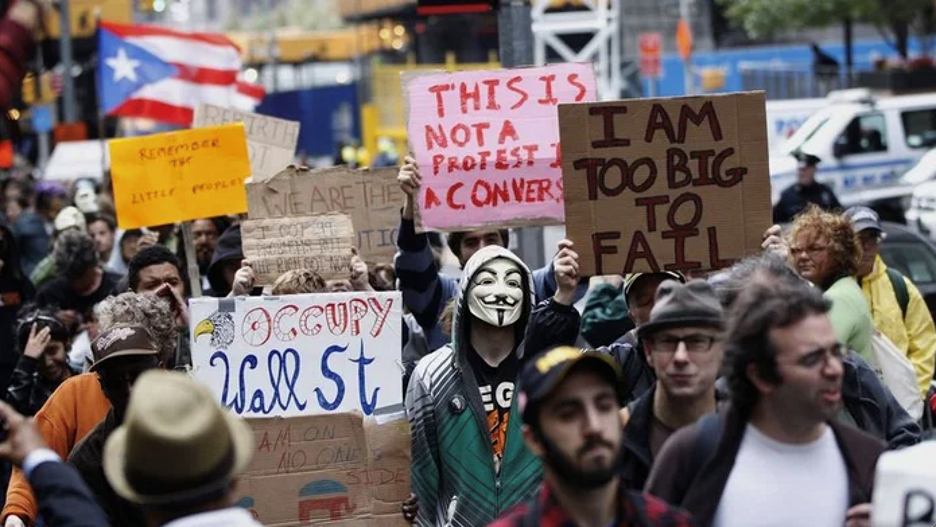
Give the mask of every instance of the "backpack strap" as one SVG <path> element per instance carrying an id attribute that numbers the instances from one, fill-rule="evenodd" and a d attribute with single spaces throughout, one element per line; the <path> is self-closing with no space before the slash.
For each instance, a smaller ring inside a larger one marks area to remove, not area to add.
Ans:
<path id="1" fill-rule="evenodd" d="M 893 288 L 904 319 L 906 318 L 909 301 L 909 292 L 903 276 L 900 272 L 889 267 L 886 271 L 889 279 Z"/>

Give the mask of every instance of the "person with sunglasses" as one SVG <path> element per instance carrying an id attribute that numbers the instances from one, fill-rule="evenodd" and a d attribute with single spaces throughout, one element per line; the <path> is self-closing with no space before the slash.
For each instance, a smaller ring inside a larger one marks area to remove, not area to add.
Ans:
<path id="1" fill-rule="evenodd" d="M 886 447 L 881 441 L 835 419 L 843 408 L 844 358 L 849 350 L 836 336 L 829 314 L 831 303 L 819 290 L 797 280 L 753 279 L 735 301 L 728 317 L 725 345 L 725 366 L 732 400 L 724 411 L 701 418 L 698 422 L 675 433 L 659 453 L 644 490 L 690 512 L 699 527 L 772 526 L 861 527 L 870 525 L 870 507 L 877 460 Z"/>
<path id="2" fill-rule="evenodd" d="M 670 436 L 681 428 L 692 424 L 704 415 L 716 411 L 716 395 L 715 384 L 722 364 L 723 348 L 724 312 L 712 286 L 701 280 L 694 280 L 684 284 L 673 280 L 666 280 L 657 289 L 654 306 L 647 321 L 638 327 L 638 335 L 643 345 L 647 360 L 655 374 L 656 382 L 649 390 L 622 410 L 621 415 L 624 425 L 624 448 L 626 453 L 621 478 L 629 489 L 639 490 L 643 488 L 655 459 Z"/>

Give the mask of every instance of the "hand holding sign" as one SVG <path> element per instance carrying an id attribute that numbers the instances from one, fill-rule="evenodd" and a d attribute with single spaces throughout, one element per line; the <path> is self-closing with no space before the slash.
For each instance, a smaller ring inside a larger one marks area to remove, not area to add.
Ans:
<path id="1" fill-rule="evenodd" d="M 553 261 L 553 267 L 557 284 L 557 292 L 555 293 L 554 300 L 559 303 L 566 305 L 570 305 L 574 302 L 574 297 L 579 281 L 579 255 L 573 250 L 574 244 L 568 240 L 561 240 L 558 245 L 559 250 Z"/>
<path id="2" fill-rule="evenodd" d="M 418 166 L 414 158 L 410 156 L 405 156 L 403 165 L 400 169 L 397 179 L 401 189 L 406 196 L 401 218 L 412 221 L 415 215 L 416 202 L 421 184 L 421 179 Z"/>

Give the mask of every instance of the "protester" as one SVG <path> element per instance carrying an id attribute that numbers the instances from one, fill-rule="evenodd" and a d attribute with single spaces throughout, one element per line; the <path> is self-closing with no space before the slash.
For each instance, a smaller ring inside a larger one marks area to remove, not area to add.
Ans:
<path id="1" fill-rule="evenodd" d="M 142 507 L 148 525 L 170 525 L 174 527 L 260 527 L 247 510 L 234 506 L 236 476 L 247 469 L 254 451 L 253 433 L 244 421 L 221 406 L 214 395 L 200 383 L 184 374 L 169 372 L 149 372 L 141 376 L 134 389 L 124 422 L 108 439 L 104 451 L 104 468 L 108 482 L 121 497 Z"/>
<path id="2" fill-rule="evenodd" d="M 325 280 L 316 272 L 305 269 L 288 271 L 279 277 L 274 283 L 272 287 L 271 294 L 275 296 L 281 296 L 299 294 L 306 294 L 327 292 Z"/>
<path id="3" fill-rule="evenodd" d="M 142 231 L 138 229 L 130 229 L 132 230 L 119 231 L 116 237 L 117 240 L 115 250 L 112 252 L 111 257 L 106 266 L 110 270 L 118 274 L 126 274 L 130 260 L 135 256 L 139 249 L 137 244 L 143 235 Z"/>
<path id="4" fill-rule="evenodd" d="M 679 431 L 668 441 L 657 458 L 647 483 L 646 491 L 690 512 L 699 526 L 800 525 L 840 527 L 868 525 L 875 463 L 884 448 L 883 443 L 833 419 L 842 407 L 843 358 L 848 349 L 836 339 L 828 313 L 831 305 L 816 289 L 797 282 L 766 280 L 753 281 L 738 297 L 729 316 L 725 361 L 732 402 L 726 412 L 703 417 L 698 423 Z"/>
<path id="5" fill-rule="evenodd" d="M 240 226 L 236 225 L 229 228 L 218 239 L 217 245 L 207 270 L 207 278 L 211 286 L 210 295 L 216 297 L 226 297 L 231 293 L 234 282 L 235 276 L 241 268 L 241 263 L 244 259 Z"/>
<path id="6" fill-rule="evenodd" d="M 790 256 L 793 266 L 801 276 L 823 291 L 823 295 L 832 302 L 829 316 L 838 339 L 856 352 L 875 369 L 879 370 L 871 349 L 871 339 L 874 329 L 870 311 L 859 286 L 855 278 L 861 257 L 861 246 L 849 220 L 841 215 L 823 211 L 813 205 L 796 218 L 789 236 Z"/>
<path id="7" fill-rule="evenodd" d="M 396 277 L 393 265 L 389 263 L 379 263 L 370 268 L 368 274 L 369 283 L 374 291 L 392 291 L 396 290 Z"/>
<path id="8" fill-rule="evenodd" d="M 0 225 L 0 343 L 5 343 L 0 354 L 0 387 L 5 390 L 18 359 L 11 344 L 16 341 L 16 334 L 15 329 L 18 311 L 35 297 L 35 290 L 21 268 L 19 251 L 17 242 L 11 231 L 6 226 Z"/>
<path id="9" fill-rule="evenodd" d="M 6 403 L 0 402 L 0 417 L 6 426 L 7 438 L 0 446 L 0 459 L 10 462 L 21 469 L 41 504 L 42 517 L 48 525 L 59 527 L 104 527 L 109 525 L 105 514 L 94 500 L 87 486 L 74 468 L 62 461 L 61 456 L 49 447 L 35 421 L 19 414 Z"/>
<path id="10" fill-rule="evenodd" d="M 55 243 L 61 234 L 68 231 L 86 231 L 86 218 L 78 209 L 72 206 L 69 206 L 62 209 L 55 218 L 53 226 L 53 240 L 52 252 L 47 254 L 36 266 L 30 275 L 30 279 L 36 288 L 40 289 L 59 274 L 55 261 Z"/>
<path id="11" fill-rule="evenodd" d="M 635 327 L 634 323 L 628 314 L 628 308 L 622 292 L 623 282 L 622 277 L 616 275 L 607 277 L 601 276 L 590 277 L 588 290 L 585 296 L 586 302 L 581 314 L 582 319 L 581 330 L 582 346 L 592 348 L 609 346 Z"/>
<path id="12" fill-rule="evenodd" d="M 36 187 L 36 201 L 34 209 L 21 214 L 13 226 L 13 231 L 21 251 L 21 266 L 25 275 L 30 276 L 40 261 L 48 255 L 51 246 L 53 223 L 59 213 L 63 209 L 66 196 L 66 191 L 63 186 L 55 182 L 40 182 Z"/>
<path id="13" fill-rule="evenodd" d="M 350 264 L 349 278 L 345 279 L 332 279 L 326 281 L 326 291 L 336 293 L 358 291 L 362 292 L 367 291 L 371 292 L 375 291 L 370 282 L 370 275 L 367 264 L 357 253 L 356 249 L 352 249 L 353 255 Z"/>
<path id="14" fill-rule="evenodd" d="M 87 226 L 88 232 L 94 240 L 100 262 L 110 262 L 115 245 L 116 225 L 116 220 L 112 217 L 104 214 L 96 213 L 90 214 L 87 218 Z M 120 272 L 111 270 L 117 274 L 121 274 Z"/>
<path id="15" fill-rule="evenodd" d="M 573 306 L 575 291 L 578 285 L 578 257 L 571 242 L 564 240 L 560 244 L 560 249 L 553 264 L 556 274 L 557 291 L 553 298 L 542 302 L 534 310 L 527 330 L 525 346 L 526 353 L 534 355 L 555 345 L 574 345 L 578 339 L 582 318 Z M 650 364 L 636 328 L 610 346 L 597 349 L 612 356 L 622 368 L 624 382 L 625 404 L 635 400 L 648 391 L 656 381 L 656 376 Z M 644 273 L 630 274 L 624 282 L 624 295 L 634 322 L 640 325 L 648 322 L 655 300 L 655 294 L 660 283 L 667 279 L 685 282 L 685 278 L 681 273 Z"/>
<path id="16" fill-rule="evenodd" d="M 867 207 L 853 207 L 845 211 L 859 237 L 863 254 L 857 273 L 865 299 L 870 307 L 874 327 L 888 338 L 910 361 L 914 368 L 922 398 L 929 391 L 936 367 L 936 328 L 931 314 L 920 292 L 913 282 L 898 271 L 887 267 L 880 255 L 880 245 L 884 235 L 877 213 Z"/>
<path id="17" fill-rule="evenodd" d="M 816 180 L 817 166 L 822 160 L 814 155 L 804 153 L 799 155 L 799 163 L 797 177 L 797 182 L 783 191 L 778 202 L 773 208 L 773 219 L 776 224 L 789 223 L 796 216 L 806 210 L 811 204 L 827 211 L 835 211 L 842 208 L 832 189 Z"/>
<path id="18" fill-rule="evenodd" d="M 97 373 L 103 393 L 112 405 L 105 418 L 76 445 L 68 456 L 68 461 L 75 466 L 110 519 L 111 525 L 144 525 L 143 513 L 139 506 L 120 498 L 106 481 L 103 468 L 105 443 L 117 427 L 123 424 L 133 385 L 143 372 L 163 366 L 159 359 L 159 349 L 153 337 L 144 327 L 137 325 L 116 325 L 103 332 L 93 344 L 95 361 L 91 368 L 92 373 Z"/>
<path id="19" fill-rule="evenodd" d="M 412 434 L 412 488 L 420 503 L 416 523 L 421 526 L 454 525 L 468 526 L 485 525 L 511 507 L 533 495 L 540 482 L 540 465 L 522 443 L 513 394 L 520 367 L 519 348 L 533 302 L 533 281 L 530 271 L 516 255 L 496 244 L 476 251 L 466 264 L 461 279 L 459 301 L 452 332 L 452 343 L 424 357 L 416 366 L 406 396 L 406 407 Z"/>
<path id="20" fill-rule="evenodd" d="M 195 244 L 195 261 L 198 265 L 198 272 L 201 276 L 202 286 L 202 291 L 207 291 L 211 289 L 211 284 L 208 280 L 208 268 L 211 264 L 211 258 L 218 247 L 218 240 L 223 232 L 227 230 L 230 225 L 225 217 L 220 217 L 196 220 L 192 222 L 192 237 Z M 184 245 L 179 252 L 179 261 L 185 262 L 185 254 Z"/>
<path id="21" fill-rule="evenodd" d="M 130 291 L 137 293 L 150 293 L 165 300 L 174 318 L 174 333 L 168 342 L 177 353 L 170 357 L 164 357 L 163 361 L 168 369 L 183 368 L 191 365 L 191 354 L 186 285 L 182 278 L 183 274 L 181 263 L 169 249 L 159 245 L 144 248 L 130 261 L 127 278 Z"/>
<path id="22" fill-rule="evenodd" d="M 677 511 L 653 496 L 628 491 L 620 473 L 625 457 L 624 437 L 618 416 L 623 400 L 621 370 L 607 354 L 593 351 L 583 352 L 573 347 L 557 347 L 526 363 L 521 374 L 520 409 L 523 421 L 522 433 L 525 444 L 542 462 L 544 474 L 542 491 L 527 502 L 519 505 L 491 525 L 495 527 L 518 527 L 533 525 L 558 527 L 568 525 L 607 527 L 692 526 L 688 515 Z"/>
<path id="23" fill-rule="evenodd" d="M 72 376 L 81 372 L 72 370 L 68 365 L 66 351 L 71 344 L 72 334 L 54 315 L 53 311 L 40 309 L 28 309 L 18 323 L 16 340 L 20 356 L 6 392 L 5 400 L 12 405 L 17 412 L 27 416 L 35 415 L 59 385 Z"/>
<path id="24" fill-rule="evenodd" d="M 84 437 L 104 419 L 111 405 L 105 396 L 96 374 L 88 373 L 69 378 L 55 391 L 35 417 L 44 439 L 60 457 L 67 457 L 77 442 Z M 102 332 L 119 324 L 144 326 L 159 346 L 160 361 L 164 363 L 176 354 L 176 330 L 171 312 L 164 299 L 148 294 L 125 293 L 103 301 L 96 309 Z M 17 470 L 13 472 L 7 495 L 6 504 L 1 515 L 4 527 L 20 527 L 25 524 L 32 524 L 37 517 L 38 511 L 35 499 L 21 472 Z"/>
<path id="25" fill-rule="evenodd" d="M 108 272 L 100 267 L 93 240 L 87 233 L 79 231 L 69 231 L 62 234 L 56 243 L 54 254 L 56 266 L 61 275 L 47 283 L 38 293 L 36 301 L 40 306 L 57 308 L 57 316 L 68 328 L 73 329 L 86 319 L 94 306 L 112 293 L 120 280 L 120 276 Z"/>
<path id="26" fill-rule="evenodd" d="M 15 225 L 18 218 L 30 208 L 34 199 L 34 190 L 28 179 L 7 179 L 2 185 L 3 189 L 4 203 L 4 214 L 6 221 L 5 226 L 11 226 Z"/>
<path id="27" fill-rule="evenodd" d="M 42 14 L 38 2 L 22 0 L 12 2 L 7 12 L 0 12 L 0 113 L 4 113 L 12 107 L 16 94 L 20 92 L 22 86 L 22 82 L 27 70 L 27 64 L 32 54 L 37 41 L 35 37 L 42 24 Z"/>
<path id="28" fill-rule="evenodd" d="M 402 211 L 397 241 L 398 250 L 394 263 L 400 289 L 403 294 L 404 303 L 425 331 L 430 348 L 434 350 L 448 343 L 450 336 L 442 331 L 439 325 L 439 319 L 444 308 L 459 293 L 458 279 L 440 273 L 426 234 L 416 234 L 414 216 L 421 179 L 418 166 L 412 157 L 406 157 L 398 175 L 398 181 L 406 197 Z M 485 247 L 494 245 L 506 248 L 509 244 L 509 231 L 492 229 L 449 233 L 448 245 L 463 267 L 475 252 Z M 553 282 L 553 272 L 551 268 L 543 268 L 531 273 L 535 286 L 534 292 L 537 299 L 546 299 L 554 294 L 556 286 Z"/>
<path id="29" fill-rule="evenodd" d="M 903 408 L 873 369 L 852 350 L 843 358 L 844 372 L 842 383 L 842 395 L 844 410 L 835 417 L 838 421 L 855 426 L 864 432 L 886 442 L 891 450 L 916 445 L 921 439 L 921 428 Z M 724 309 L 730 310 L 739 294 L 757 280 L 765 280 L 770 283 L 783 281 L 804 282 L 786 263 L 782 258 L 772 252 L 745 259 L 709 280 L 717 291 Z M 720 398 L 728 399 L 729 395 L 727 385 L 722 378 L 717 386 Z"/>

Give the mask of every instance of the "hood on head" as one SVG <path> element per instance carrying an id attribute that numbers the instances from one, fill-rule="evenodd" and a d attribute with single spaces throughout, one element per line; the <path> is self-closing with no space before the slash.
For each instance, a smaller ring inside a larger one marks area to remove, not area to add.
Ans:
<path id="1" fill-rule="evenodd" d="M 516 254 L 505 248 L 498 246 L 487 246 L 477 251 L 465 264 L 459 284 L 459 296 L 452 327 L 452 344 L 458 353 L 462 353 L 460 341 L 468 342 L 467 331 L 469 327 L 468 319 L 472 316 L 469 311 L 466 292 L 475 275 L 486 263 L 499 258 L 505 258 L 517 264 L 524 276 L 525 292 L 527 299 L 520 319 L 515 325 L 517 332 L 517 344 L 519 345 L 522 340 L 529 317 L 535 303 L 535 291 L 532 274 L 529 268 Z"/>
<path id="2" fill-rule="evenodd" d="M 241 232 L 239 224 L 227 229 L 220 237 L 210 264 L 207 271 L 207 277 L 214 293 L 219 296 L 226 296 L 230 291 L 230 287 L 224 279 L 222 271 L 222 264 L 227 261 L 237 260 L 238 262 L 244 258 L 243 254 Z"/>

